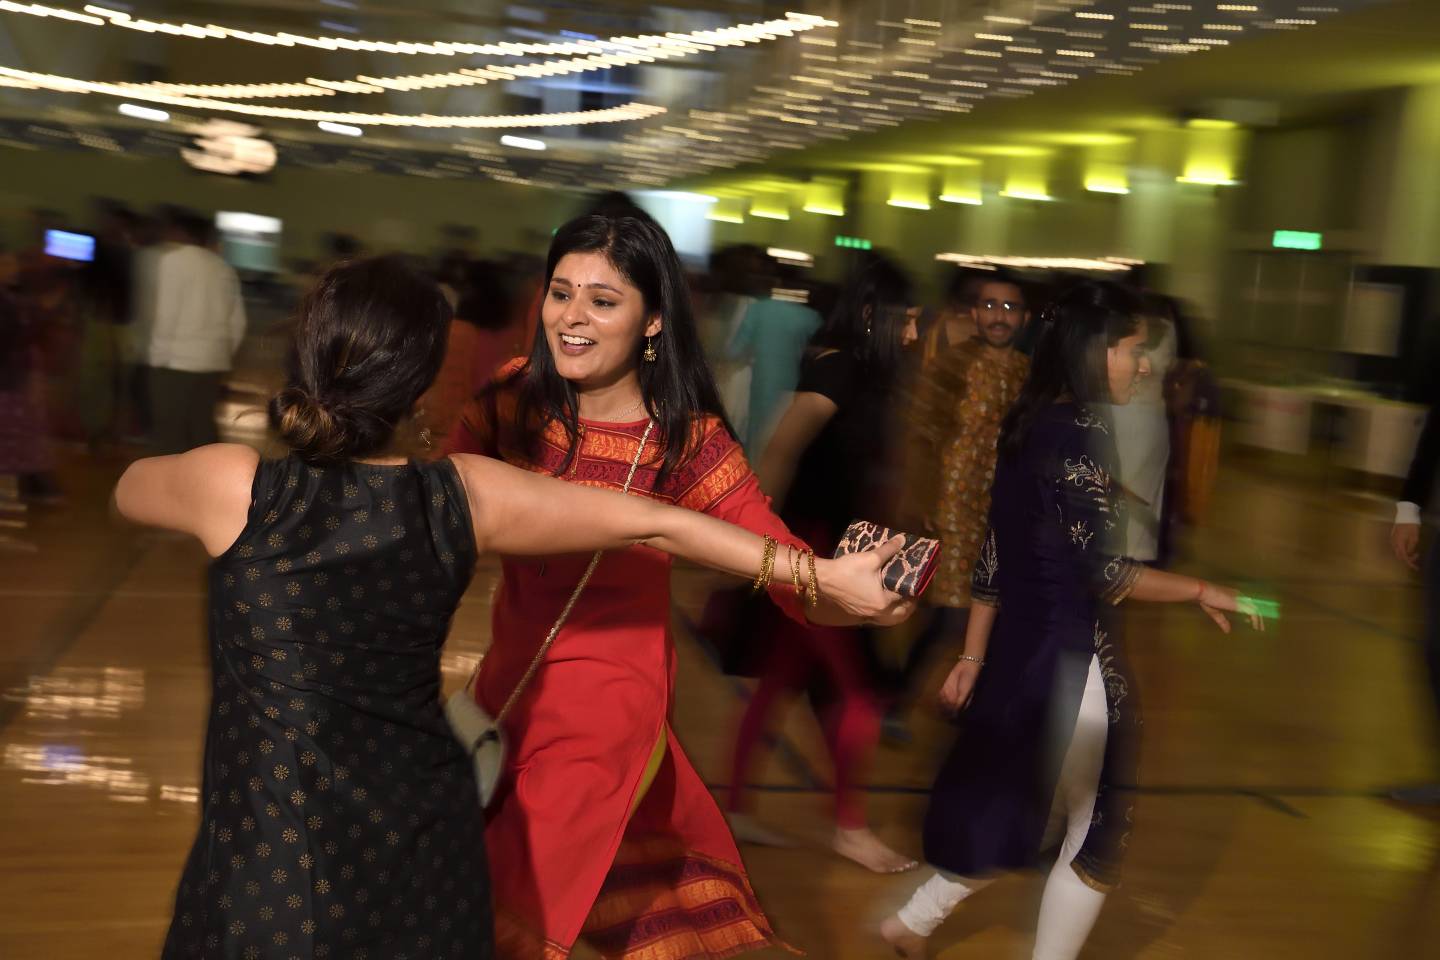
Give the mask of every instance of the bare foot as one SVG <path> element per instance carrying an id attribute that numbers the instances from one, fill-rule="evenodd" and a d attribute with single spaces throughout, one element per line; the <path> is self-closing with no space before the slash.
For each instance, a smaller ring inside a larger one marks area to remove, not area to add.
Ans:
<path id="1" fill-rule="evenodd" d="M 917 934 L 904 924 L 897 914 L 892 914 L 883 921 L 880 930 L 880 935 L 894 950 L 897 955 L 904 958 L 916 958 L 923 960 L 927 954 L 927 939 Z"/>
<path id="2" fill-rule="evenodd" d="M 733 836 L 739 842 L 778 848 L 790 848 L 796 846 L 793 839 L 762 824 L 747 814 L 732 812 L 726 815 Z"/>
<path id="3" fill-rule="evenodd" d="M 832 845 L 836 853 L 859 864 L 876 873 L 887 874 L 901 873 L 918 867 L 918 862 L 903 856 L 888 847 L 869 829 L 863 827 L 855 829 L 837 828 Z"/>

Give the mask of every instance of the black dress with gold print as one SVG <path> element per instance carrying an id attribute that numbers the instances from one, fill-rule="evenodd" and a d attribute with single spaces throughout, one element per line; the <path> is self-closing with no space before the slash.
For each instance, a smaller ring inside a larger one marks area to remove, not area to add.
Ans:
<path id="1" fill-rule="evenodd" d="M 247 526 L 234 545 L 213 563 L 210 574 L 210 637 L 213 661 L 213 698 L 205 744 L 200 831 L 181 877 L 165 958 L 332 958 L 380 960 L 490 956 L 491 922 L 481 816 L 469 764 L 449 732 L 441 710 L 439 656 L 453 612 L 471 576 L 476 553 L 464 492 L 449 460 L 431 464 L 310 466 L 293 457 L 259 464 Z"/>

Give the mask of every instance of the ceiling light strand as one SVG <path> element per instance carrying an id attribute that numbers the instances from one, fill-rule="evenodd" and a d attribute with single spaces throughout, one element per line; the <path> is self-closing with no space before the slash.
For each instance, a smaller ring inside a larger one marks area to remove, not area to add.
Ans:
<path id="1" fill-rule="evenodd" d="M 368 126 L 480 129 L 565 126 L 620 122 L 645 119 L 667 112 L 663 106 L 634 102 L 610 108 L 546 114 L 457 116 L 354 113 L 275 107 L 206 98 L 147 93 L 127 86 L 38 73 L 0 66 L 0 84 L 9 80 L 35 88 L 67 93 L 92 94 L 184 107 L 240 114 L 244 116 Z"/>

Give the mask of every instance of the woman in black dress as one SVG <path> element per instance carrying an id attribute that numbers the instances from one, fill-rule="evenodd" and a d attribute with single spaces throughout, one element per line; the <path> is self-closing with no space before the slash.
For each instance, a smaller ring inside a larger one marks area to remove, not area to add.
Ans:
<path id="1" fill-rule="evenodd" d="M 802 362 L 795 396 L 774 431 L 757 468 L 762 489 L 773 498 L 786 525 L 819 552 L 832 552 L 850 523 L 861 518 L 894 527 L 900 480 L 893 440 L 899 433 L 892 415 L 901 380 L 904 350 L 918 339 L 914 301 L 909 280 L 898 266 L 880 255 L 868 255 L 851 274 L 838 304 L 815 336 Z M 868 828 L 861 782 L 879 738 L 881 718 L 878 671 L 867 639 L 858 630 L 788 622 L 766 610 L 769 658 L 738 730 L 728 807 L 737 838 L 759 843 L 787 842 L 744 814 L 744 787 L 755 749 L 759 746 L 779 697 L 808 688 L 825 732 L 835 771 L 835 852 L 877 873 L 899 873 L 919 864 L 889 847 Z"/>
<path id="2" fill-rule="evenodd" d="M 450 312 L 438 287 L 394 257 L 344 264 L 326 274 L 302 304 L 286 387 L 271 402 L 272 421 L 295 452 L 281 460 L 261 460 L 249 447 L 221 444 L 133 463 L 116 487 L 117 508 L 132 520 L 194 534 L 215 559 L 210 568 L 211 713 L 205 741 L 200 830 L 181 878 L 165 958 L 345 958 L 377 960 L 491 957 L 492 930 L 481 815 L 469 761 L 448 730 L 440 701 L 440 648 L 479 551 L 530 555 L 581 552 L 642 543 L 737 574 L 760 570 L 762 538 L 700 514 L 532 475 L 489 459 L 462 455 L 426 463 L 394 456 L 396 434 L 441 364 Z M 816 561 L 820 589 L 828 601 L 860 617 L 888 617 L 906 605 L 880 587 L 879 567 L 893 547 L 853 561 Z M 782 550 L 772 576 L 790 577 L 790 561 Z"/>
<path id="3" fill-rule="evenodd" d="M 962 731 L 934 785 L 924 831 L 926 860 L 940 868 L 881 929 L 902 956 L 923 956 L 926 938 L 962 900 L 990 883 L 998 872 L 1036 865 L 1049 826 L 1064 838 L 1041 902 L 1034 955 L 1037 960 L 1073 960 L 1083 945 L 1108 892 L 1116 883 L 1132 820 L 1131 799 L 1113 786 L 1134 783 L 1138 713 L 1116 620 L 1108 610 L 1125 599 L 1195 603 L 1228 633 L 1225 611 L 1237 611 L 1236 591 L 1146 567 L 1115 549 L 1124 532 L 1110 424 L 1097 413 L 1102 403 L 1126 404 L 1149 369 L 1145 353 L 1147 331 L 1136 298 L 1115 284 L 1092 282 L 1077 285 L 1048 308 L 1029 378 L 1003 424 L 987 535 L 973 575 L 973 606 L 963 654 L 942 687 L 941 700 L 950 710 L 964 710 Z"/>

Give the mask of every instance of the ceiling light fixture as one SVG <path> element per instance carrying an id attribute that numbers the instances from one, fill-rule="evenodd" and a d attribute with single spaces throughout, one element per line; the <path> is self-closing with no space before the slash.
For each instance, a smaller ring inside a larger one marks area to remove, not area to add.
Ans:
<path id="1" fill-rule="evenodd" d="M 1143 264 L 1145 261 L 1116 257 L 1110 257 L 1094 259 L 1088 258 L 1031 257 L 1011 256 L 982 256 L 948 252 L 934 255 L 936 261 L 986 268 L 1006 267 L 1016 269 L 1061 270 L 1077 270 L 1107 272 L 1121 272 Z"/>
<path id="2" fill-rule="evenodd" d="M 121 103 L 117 108 L 118 112 L 125 116 L 158 122 L 167 122 L 170 118 L 170 114 L 163 110 L 127 103 Z"/>
<path id="3" fill-rule="evenodd" d="M 806 252 L 775 247 L 771 247 L 766 250 L 768 256 L 779 261 L 809 267 L 814 266 L 814 257 Z"/>
<path id="4" fill-rule="evenodd" d="M 1216 186 L 1231 186 L 1238 185 L 1239 181 L 1219 175 L 1187 175 L 1177 177 L 1176 182 L 1195 185 Z"/>
<path id="5" fill-rule="evenodd" d="M 541 140 L 510 135 L 502 135 L 499 142 L 503 145 L 533 151 L 543 151 L 547 149 L 547 145 Z"/>

